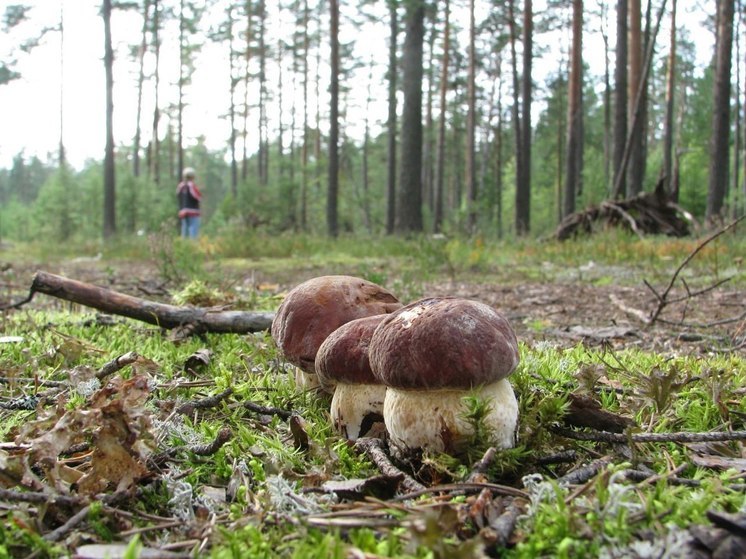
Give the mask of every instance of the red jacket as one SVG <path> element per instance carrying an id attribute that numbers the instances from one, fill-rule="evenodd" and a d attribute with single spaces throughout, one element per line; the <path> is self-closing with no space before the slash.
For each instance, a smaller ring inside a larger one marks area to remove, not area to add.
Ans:
<path id="1" fill-rule="evenodd" d="M 195 216 L 200 216 L 200 203 L 202 195 L 197 186 L 192 180 L 187 181 L 182 181 L 177 187 L 177 197 L 179 204 L 179 218 Z"/>

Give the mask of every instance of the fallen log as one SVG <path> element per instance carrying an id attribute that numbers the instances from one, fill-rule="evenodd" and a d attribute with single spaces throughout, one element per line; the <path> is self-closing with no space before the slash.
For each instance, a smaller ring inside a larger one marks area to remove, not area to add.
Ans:
<path id="1" fill-rule="evenodd" d="M 124 294 L 108 289 L 42 271 L 34 274 L 28 298 L 23 303 L 30 301 L 37 292 L 78 304 L 94 308 L 103 312 L 123 316 L 168 329 L 191 325 L 194 333 L 249 333 L 269 330 L 275 313 L 267 312 L 233 311 L 196 307 L 182 307 L 155 302 Z"/>

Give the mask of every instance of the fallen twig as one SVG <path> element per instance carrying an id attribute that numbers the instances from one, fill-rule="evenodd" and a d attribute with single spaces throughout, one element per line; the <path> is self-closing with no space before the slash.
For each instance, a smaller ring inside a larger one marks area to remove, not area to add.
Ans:
<path id="1" fill-rule="evenodd" d="M 651 442 L 672 442 L 683 443 L 706 442 L 718 442 L 740 440 L 746 440 L 746 431 L 714 432 L 682 432 L 660 433 L 634 433 L 630 434 L 620 433 L 612 433 L 604 431 L 579 431 L 557 427 L 551 430 L 561 436 L 577 440 L 598 442 L 619 443 L 636 442 L 640 443 Z"/>
<path id="2" fill-rule="evenodd" d="M 481 480 L 489 470 L 490 466 L 494 463 L 497 453 L 497 449 L 494 447 L 489 447 L 481 459 L 473 465 L 470 473 L 467 477 L 467 481 L 474 482 Z"/>
<path id="3" fill-rule="evenodd" d="M 188 448 L 191 453 L 201 456 L 207 456 L 215 454 L 220 448 L 232 438 L 232 430 L 228 427 L 223 427 L 218 433 L 215 439 L 209 443 L 201 445 L 193 445 Z"/>
<path id="4" fill-rule="evenodd" d="M 383 444 L 380 439 L 364 437 L 358 439 L 355 444 L 355 447 L 365 452 L 368 457 L 378 468 L 384 476 L 395 477 L 401 476 L 401 481 L 398 483 L 402 490 L 408 493 L 425 490 L 425 486 L 416 481 L 414 478 L 403 472 L 393 464 L 383 448 Z"/>
<path id="5" fill-rule="evenodd" d="M 466 482 L 458 483 L 446 484 L 428 487 L 421 486 L 421 488 L 394 498 L 393 501 L 401 501 L 413 499 L 423 495 L 442 492 L 447 493 L 459 492 L 470 493 L 479 492 L 486 489 L 498 494 L 506 496 L 528 499 L 529 497 L 528 493 L 519 489 L 503 485 L 491 483 L 479 483 Z"/>
<path id="6" fill-rule="evenodd" d="M 139 358 L 139 354 L 137 352 L 131 351 L 116 358 L 103 365 L 96 373 L 96 378 L 101 380 L 117 372 L 126 366 L 136 362 Z"/>
<path id="7" fill-rule="evenodd" d="M 507 545 L 516 527 L 518 519 L 525 511 L 525 506 L 522 506 L 515 498 L 511 498 L 505 509 L 495 521 L 490 524 L 490 528 L 494 531 L 495 537 L 494 543 L 496 547 L 503 548 Z"/>
<path id="8" fill-rule="evenodd" d="M 46 541 L 55 542 L 63 538 L 65 535 L 78 526 L 81 522 L 85 520 L 89 513 L 90 509 L 90 505 L 86 505 L 59 527 L 43 536 Z"/>
<path id="9" fill-rule="evenodd" d="M 288 420 L 292 416 L 294 412 L 280 408 L 263 406 L 250 401 L 242 402 L 243 407 L 249 410 L 262 415 L 275 415 L 284 420 Z"/>
<path id="10" fill-rule="evenodd" d="M 225 390 L 217 394 L 199 400 L 189 401 L 182 404 L 176 409 L 176 413 L 189 416 L 193 414 L 195 410 L 212 408 L 217 406 L 225 399 L 233 393 L 233 391 L 230 387 Z"/>
<path id="11" fill-rule="evenodd" d="M 559 485 L 578 485 L 586 483 L 589 479 L 593 478 L 596 474 L 613 462 L 610 457 L 605 457 L 593 461 L 572 471 L 556 480 Z"/>

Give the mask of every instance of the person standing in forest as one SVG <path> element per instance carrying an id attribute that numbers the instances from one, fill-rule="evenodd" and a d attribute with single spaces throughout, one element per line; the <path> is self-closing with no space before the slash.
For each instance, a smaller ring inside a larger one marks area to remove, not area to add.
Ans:
<path id="1" fill-rule="evenodd" d="M 183 172 L 183 179 L 177 187 L 177 196 L 179 207 L 179 216 L 181 227 L 181 236 L 185 238 L 195 238 L 198 236 L 200 224 L 200 203 L 202 198 L 202 194 L 195 183 L 196 174 L 193 168 L 185 168 Z"/>

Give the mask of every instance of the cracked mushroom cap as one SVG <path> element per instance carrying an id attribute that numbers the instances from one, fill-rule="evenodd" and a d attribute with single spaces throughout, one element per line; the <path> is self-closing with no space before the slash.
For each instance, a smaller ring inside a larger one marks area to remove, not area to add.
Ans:
<path id="1" fill-rule="evenodd" d="M 403 307 L 386 317 L 375 331 L 370 344 L 369 351 L 372 369 L 381 382 L 391 387 L 407 390 L 436 389 L 468 389 L 493 383 L 509 376 L 519 364 L 518 344 L 514 331 L 506 318 L 491 306 L 473 300 L 451 297 L 422 299 Z"/>
<path id="2" fill-rule="evenodd" d="M 271 327 L 272 338 L 288 361 L 308 373 L 314 374 L 316 353 L 324 340 L 335 330 L 349 321 L 369 316 L 390 313 L 398 309 L 402 306 L 396 297 L 383 287 L 363 279 L 350 276 L 335 275 L 313 278 L 293 288 L 287 295 L 277 311 Z"/>
<path id="3" fill-rule="evenodd" d="M 315 369 L 322 387 L 326 390 L 338 383 L 353 384 L 381 384 L 373 373 L 370 364 L 368 352 L 370 341 L 374 331 L 387 315 L 375 315 L 354 320 L 342 325 L 328 336 L 320 346 L 315 359 Z"/>

